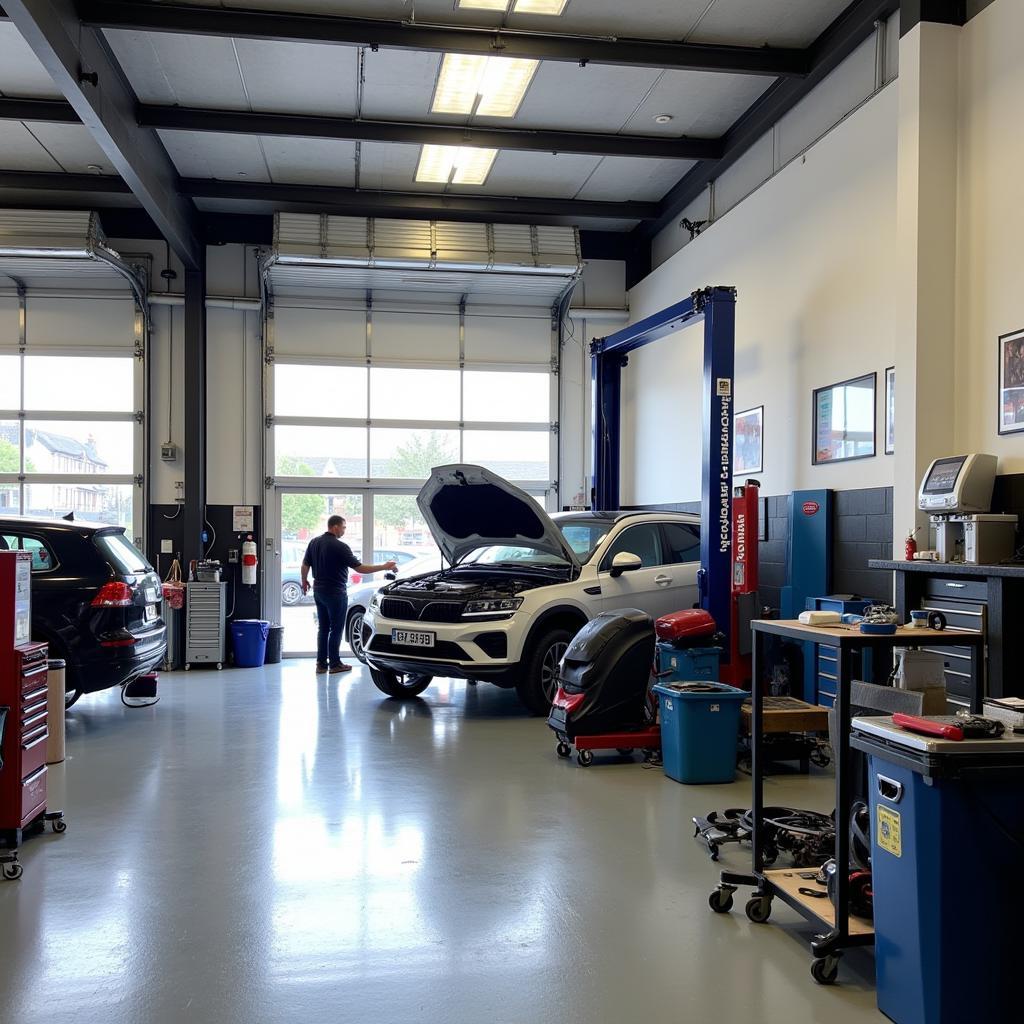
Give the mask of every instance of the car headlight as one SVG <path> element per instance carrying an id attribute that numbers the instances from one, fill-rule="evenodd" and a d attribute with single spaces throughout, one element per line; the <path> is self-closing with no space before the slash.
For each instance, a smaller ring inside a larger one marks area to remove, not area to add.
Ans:
<path id="1" fill-rule="evenodd" d="M 507 613 L 511 613 L 518 609 L 523 603 L 523 597 L 510 598 L 488 599 L 468 601 L 462 613 L 467 616 L 474 615 L 487 615 Z"/>
<path id="2" fill-rule="evenodd" d="M 369 605 L 370 609 L 375 609 L 379 608 L 381 599 L 379 590 L 372 595 Z"/>

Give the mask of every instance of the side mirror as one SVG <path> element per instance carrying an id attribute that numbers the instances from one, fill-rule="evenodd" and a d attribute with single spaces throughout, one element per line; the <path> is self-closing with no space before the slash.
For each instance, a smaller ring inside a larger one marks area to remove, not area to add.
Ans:
<path id="1" fill-rule="evenodd" d="M 640 557 L 632 553 L 623 551 L 616 554 L 611 562 L 610 577 L 617 578 L 626 572 L 634 571 L 642 568 L 642 561 Z"/>

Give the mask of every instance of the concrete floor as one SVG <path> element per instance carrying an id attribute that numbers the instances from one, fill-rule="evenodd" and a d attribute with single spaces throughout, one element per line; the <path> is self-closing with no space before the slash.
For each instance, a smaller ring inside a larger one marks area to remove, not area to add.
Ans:
<path id="1" fill-rule="evenodd" d="M 68 716 L 68 761 L 51 774 L 51 806 L 64 804 L 69 832 L 30 840 L 23 848 L 24 878 L 0 885 L 0 1021 L 117 1024 L 300 1022 L 503 1024 L 737 1022 L 876 1021 L 870 952 L 856 951 L 845 956 L 836 988 L 819 988 L 809 976 L 808 926 L 778 902 L 770 926 L 752 925 L 741 911 L 714 916 L 706 905 L 718 871 L 692 835 L 691 814 L 750 802 L 748 779 L 729 786 L 684 787 L 636 764 L 614 761 L 583 769 L 556 759 L 548 728 L 523 714 L 511 692 L 444 682 L 406 705 L 382 698 L 361 670 L 328 681 L 313 675 L 311 662 L 293 661 L 259 670 L 165 674 L 157 707 L 127 711 L 112 694 L 84 698 Z M 768 802 L 830 808 L 830 779 L 773 778 Z M 733 850 L 722 861 L 740 868 L 749 859 Z"/>

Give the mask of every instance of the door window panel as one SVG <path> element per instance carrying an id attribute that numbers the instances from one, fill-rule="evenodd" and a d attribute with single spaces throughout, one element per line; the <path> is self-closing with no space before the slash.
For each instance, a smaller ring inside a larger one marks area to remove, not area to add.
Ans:
<path id="1" fill-rule="evenodd" d="M 59 421 L 25 420 L 25 468 L 27 473 L 49 474 L 131 474 L 134 470 L 134 452 L 133 448 L 135 424 L 131 422 L 89 421 Z"/>
<path id="2" fill-rule="evenodd" d="M 44 572 L 52 570 L 57 564 L 55 557 L 47 545 L 40 540 L 34 537 L 5 534 L 0 537 L 0 549 L 16 551 L 25 551 L 31 553 L 31 572 Z"/>
<path id="3" fill-rule="evenodd" d="M 365 478 L 367 473 L 367 432 L 365 428 L 337 427 L 275 426 L 274 431 L 275 455 L 275 474 L 282 476 L 299 476 L 349 478 Z"/>
<path id="4" fill-rule="evenodd" d="M 668 563 L 690 563 L 700 561 L 700 528 L 697 524 L 665 523 L 664 528 L 668 549 Z"/>
<path id="5" fill-rule="evenodd" d="M 60 518 L 72 512 L 76 521 L 94 522 L 109 525 L 124 526 L 128 537 L 135 537 L 133 514 L 135 491 L 134 485 L 77 483 L 68 481 L 48 483 L 27 482 L 25 489 L 25 515 L 47 518 Z"/>
<path id="6" fill-rule="evenodd" d="M 0 355 L 0 409 L 17 410 L 20 405 L 20 379 L 19 356 L 15 355 Z"/>
<path id="7" fill-rule="evenodd" d="M 278 416 L 304 416 L 350 418 L 365 418 L 367 413 L 367 368 L 359 367 L 274 363 L 274 414 Z"/>
<path id="8" fill-rule="evenodd" d="M 479 371 L 466 371 L 464 375 L 464 421 L 546 423 L 550 421 L 550 376 L 546 373 Z"/>
<path id="9" fill-rule="evenodd" d="M 81 412 L 130 412 L 134 410 L 134 357 L 49 356 L 27 355 L 25 359 L 25 410 L 55 410 Z"/>
<path id="10" fill-rule="evenodd" d="M 374 419 L 390 419 L 436 421 L 440 420 L 455 421 L 460 420 L 460 375 L 458 370 L 430 370 L 401 368 L 373 367 L 370 371 L 370 416 Z"/>
<path id="11" fill-rule="evenodd" d="M 614 540 L 602 559 L 601 570 L 606 571 L 610 569 L 614 556 L 622 552 L 629 552 L 640 557 L 643 569 L 663 564 L 661 535 L 657 524 L 647 523 L 634 526 L 627 529 Z"/>
<path id="12" fill-rule="evenodd" d="M 463 457 L 465 462 L 485 466 L 509 480 L 547 480 L 549 476 L 550 437 L 547 431 L 484 431 L 464 430 Z"/>
<path id="13" fill-rule="evenodd" d="M 425 480 L 433 467 L 459 462 L 459 437 L 457 430 L 404 429 L 399 428 L 371 428 L 370 435 L 371 475 L 375 478 Z"/>

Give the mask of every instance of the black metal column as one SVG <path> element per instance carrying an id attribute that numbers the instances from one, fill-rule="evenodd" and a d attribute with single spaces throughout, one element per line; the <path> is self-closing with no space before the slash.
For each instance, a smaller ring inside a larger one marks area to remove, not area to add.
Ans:
<path id="1" fill-rule="evenodd" d="M 184 389 L 184 546 L 183 553 L 186 567 L 191 560 L 201 558 L 203 553 L 202 533 L 205 528 L 207 443 L 206 432 L 206 306 L 205 257 L 199 270 L 185 270 Z"/>

